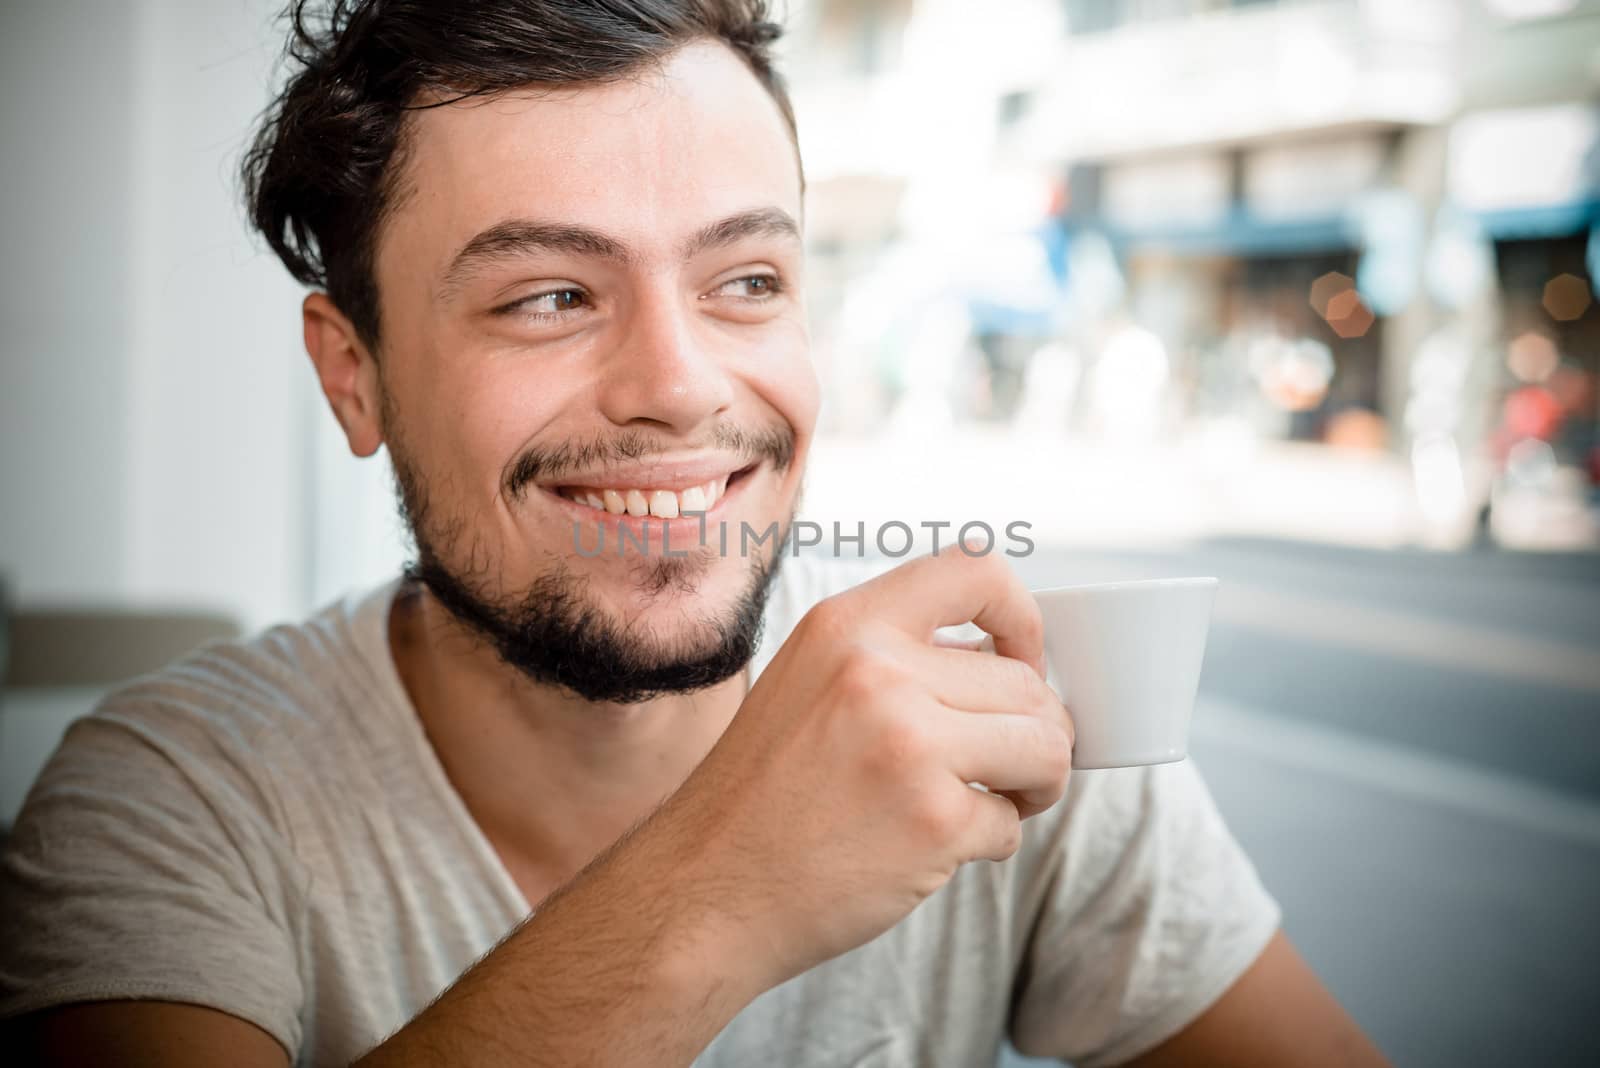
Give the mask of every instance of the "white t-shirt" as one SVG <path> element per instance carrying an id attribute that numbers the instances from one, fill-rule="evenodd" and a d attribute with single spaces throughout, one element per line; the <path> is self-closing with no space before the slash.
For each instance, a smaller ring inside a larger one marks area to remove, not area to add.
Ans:
<path id="1" fill-rule="evenodd" d="M 214 645 L 120 691 L 71 729 L 30 795 L 0 863 L 0 1016 L 78 1001 L 141 997 L 209 1005 L 253 1022 L 278 1038 L 299 1065 L 345 1065 L 403 1025 L 527 916 L 531 908 L 448 780 L 413 711 L 389 653 L 387 620 L 396 582 L 245 642 Z M 1203 1011 L 1254 961 L 1278 925 L 1280 912 L 1222 822 L 1191 762 L 1151 768 L 1073 773 L 1064 803 L 1026 823 L 1022 849 L 1006 863 L 974 862 L 885 935 L 760 996 L 699 1057 L 697 1068 L 864 1065 L 969 1068 L 993 1063 L 1003 1034 L 1025 1053 L 1063 1058 L 1086 1068 L 1123 1061 L 1167 1038 Z M 810 604 L 865 577 L 855 565 L 788 559 L 773 592 L 752 674 L 759 673 Z"/>

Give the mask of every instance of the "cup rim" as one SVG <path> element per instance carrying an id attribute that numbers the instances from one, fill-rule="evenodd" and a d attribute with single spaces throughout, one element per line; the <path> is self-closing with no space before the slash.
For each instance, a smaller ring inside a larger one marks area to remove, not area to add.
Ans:
<path id="1" fill-rule="evenodd" d="M 1109 593 L 1130 590 L 1201 588 L 1216 588 L 1221 580 L 1214 576 L 1193 576 L 1190 577 L 1123 580 L 1109 582 L 1073 584 L 1030 590 L 1034 596 L 1065 593 L 1087 594 L 1092 593 Z"/>

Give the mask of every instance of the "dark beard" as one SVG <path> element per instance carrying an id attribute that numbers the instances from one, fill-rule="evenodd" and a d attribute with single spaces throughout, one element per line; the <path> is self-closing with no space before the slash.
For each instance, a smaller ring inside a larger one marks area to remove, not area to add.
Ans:
<path id="1" fill-rule="evenodd" d="M 752 658 L 761 632 L 765 605 L 782 560 L 781 551 L 754 563 L 750 584 L 727 618 L 703 621 L 715 636 L 707 648 L 654 649 L 632 629 L 607 619 L 583 597 L 584 582 L 561 563 L 535 581 L 511 607 L 486 598 L 441 562 L 418 537 L 418 560 L 406 568 L 408 578 L 421 582 L 456 620 L 490 643 L 502 660 L 536 682 L 559 686 L 590 702 L 638 703 L 661 695 L 689 693 L 711 687 L 741 672 Z M 684 588 L 675 577 L 657 575 L 651 579 Z M 675 561 L 651 561 L 652 565 L 676 565 Z"/>
<path id="2" fill-rule="evenodd" d="M 708 642 L 658 649 L 634 628 L 611 621 L 583 595 L 586 583 L 560 560 L 528 588 L 510 599 L 497 599 L 470 576 L 450 568 L 435 542 L 425 489 L 401 450 L 390 448 L 401 511 L 417 547 L 417 559 L 406 567 L 406 578 L 421 583 L 461 626 L 490 644 L 500 659 L 537 683 L 558 686 L 589 702 L 636 703 L 664 695 L 692 693 L 721 683 L 744 669 L 754 654 L 761 633 L 766 603 L 782 563 L 784 536 L 769 554 L 755 557 L 748 586 L 726 617 L 702 619 L 713 638 Z M 649 597 L 670 589 L 692 595 L 697 577 L 717 558 L 709 547 L 687 557 L 646 559 L 635 564 L 635 578 Z M 437 534 L 448 548 L 459 548 L 460 524 L 444 524 Z"/>

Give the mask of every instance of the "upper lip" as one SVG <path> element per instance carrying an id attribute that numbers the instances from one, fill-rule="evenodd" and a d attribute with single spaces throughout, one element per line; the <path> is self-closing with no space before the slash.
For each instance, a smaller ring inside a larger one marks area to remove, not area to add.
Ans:
<path id="1" fill-rule="evenodd" d="M 669 490 L 679 492 L 734 473 L 752 465 L 749 459 L 720 456 L 706 456 L 680 459 L 661 459 L 608 467 L 604 469 L 570 474 L 538 482 L 541 487 L 550 490 L 566 487 Z"/>

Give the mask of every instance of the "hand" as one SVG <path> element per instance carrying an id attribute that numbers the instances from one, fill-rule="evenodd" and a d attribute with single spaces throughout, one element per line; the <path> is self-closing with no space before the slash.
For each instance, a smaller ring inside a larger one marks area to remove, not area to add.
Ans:
<path id="1" fill-rule="evenodd" d="M 670 803 L 687 823 L 675 821 L 717 873 L 717 898 L 742 929 L 745 952 L 770 970 L 759 981 L 768 987 L 865 942 L 892 926 L 947 881 L 962 862 L 1011 857 L 1020 843 L 1020 820 L 1043 811 L 1061 798 L 1070 766 L 1073 736 L 1069 715 L 1043 679 L 1042 624 L 1036 604 L 1002 558 L 951 551 L 922 558 L 819 604 L 802 620 L 760 677 L 722 738 Z M 997 656 L 935 641 L 936 628 L 971 621 L 992 635 Z"/>

